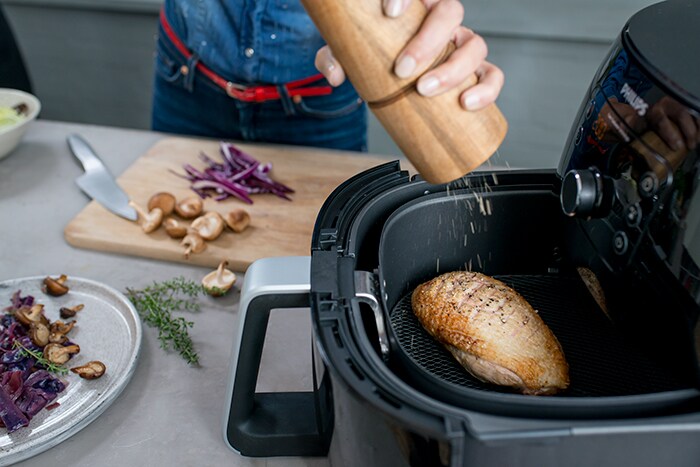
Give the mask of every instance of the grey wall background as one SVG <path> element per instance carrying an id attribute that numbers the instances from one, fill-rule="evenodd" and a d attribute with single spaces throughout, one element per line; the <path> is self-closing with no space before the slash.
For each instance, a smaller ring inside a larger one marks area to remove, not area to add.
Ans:
<path id="1" fill-rule="evenodd" d="M 465 23 L 485 37 L 489 46 L 489 58 L 504 70 L 507 82 L 497 103 L 509 121 L 509 134 L 492 162 L 517 167 L 555 167 L 579 104 L 595 71 L 627 19 L 637 10 L 656 2 L 650 0 L 462 0 L 466 9 Z M 35 92 L 43 104 L 42 118 L 146 129 L 150 123 L 150 103 L 153 53 L 160 0 L 0 0 L 15 31 L 32 78 Z M 369 152 L 390 156 L 399 155 L 400 151 L 372 117 L 369 135 Z"/>

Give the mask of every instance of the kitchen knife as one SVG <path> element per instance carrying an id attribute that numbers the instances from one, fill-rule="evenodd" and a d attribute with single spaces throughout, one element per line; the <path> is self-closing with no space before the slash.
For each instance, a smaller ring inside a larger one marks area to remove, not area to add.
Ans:
<path id="1" fill-rule="evenodd" d="M 81 189 L 86 194 L 106 208 L 116 214 L 131 221 L 137 221 L 138 215 L 134 208 L 129 205 L 129 197 L 118 185 L 114 178 L 86 141 L 76 133 L 68 136 L 67 141 L 70 148 L 75 157 L 80 161 L 86 173 L 76 179 L 76 183 Z"/>

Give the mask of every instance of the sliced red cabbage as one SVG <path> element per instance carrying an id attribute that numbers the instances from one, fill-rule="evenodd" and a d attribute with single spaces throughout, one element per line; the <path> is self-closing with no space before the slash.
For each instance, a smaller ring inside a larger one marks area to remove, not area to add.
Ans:
<path id="1" fill-rule="evenodd" d="M 212 197 L 218 201 L 233 197 L 249 204 L 254 203 L 249 195 L 264 193 L 270 193 L 284 199 L 291 200 L 288 194 L 295 193 L 293 189 L 272 179 L 269 174 L 272 167 L 270 163 L 263 164 L 230 143 L 220 142 L 220 152 L 224 162 L 218 162 L 205 154 L 200 154 L 200 158 L 206 165 L 205 170 L 198 170 L 190 164 L 183 164 L 184 174 L 175 174 L 190 181 L 192 190 L 202 198 Z"/>
<path id="2" fill-rule="evenodd" d="M 18 290 L 11 298 L 12 305 L 5 309 L 8 313 L 3 315 L 0 324 L 0 425 L 4 425 L 10 433 L 28 425 L 33 417 L 43 409 L 50 407 L 58 396 L 66 388 L 66 383 L 39 366 L 34 358 L 27 355 L 15 343 L 26 349 L 40 353 L 42 349 L 33 343 L 27 333 L 26 327 L 17 321 L 11 313 L 22 307 L 31 306 L 35 299 L 31 296 L 22 297 Z"/>

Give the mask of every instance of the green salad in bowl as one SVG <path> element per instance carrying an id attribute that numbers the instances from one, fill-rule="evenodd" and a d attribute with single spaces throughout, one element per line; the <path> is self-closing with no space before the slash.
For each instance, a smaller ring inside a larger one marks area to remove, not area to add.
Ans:
<path id="1" fill-rule="evenodd" d="M 11 107 L 7 106 L 0 107 L 0 128 L 18 123 L 27 118 L 29 109 L 28 105 L 24 103 L 21 103 Z"/>
<path id="2" fill-rule="evenodd" d="M 0 159 L 10 154 L 19 145 L 25 134 L 29 125 L 37 116 L 41 108 L 39 100 L 32 94 L 19 90 L 4 88 L 0 88 Z"/>

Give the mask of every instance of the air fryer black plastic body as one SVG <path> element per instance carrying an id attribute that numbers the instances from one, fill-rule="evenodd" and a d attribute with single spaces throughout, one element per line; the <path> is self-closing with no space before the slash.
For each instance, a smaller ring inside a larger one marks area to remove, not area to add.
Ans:
<path id="1" fill-rule="evenodd" d="M 474 225 L 479 234 L 467 242 L 474 266 L 492 274 L 536 274 L 554 277 L 565 274 L 569 263 L 560 256 L 561 237 L 570 222 L 560 211 L 558 200 L 559 178 L 554 171 L 516 171 L 474 174 L 463 181 L 467 186 L 437 186 L 409 178 L 394 162 L 360 174 L 333 192 L 320 212 L 314 233 L 311 266 L 311 310 L 317 349 L 333 384 L 323 389 L 334 406 L 334 432 L 329 454 L 333 465 L 452 466 L 491 465 L 583 465 L 614 466 L 631 460 L 636 465 L 657 465 L 667 454 L 663 446 L 684 437 L 686 447 L 672 454 L 677 465 L 693 466 L 698 455 L 691 440 L 699 435 L 685 424 L 698 419 L 700 392 L 685 383 L 674 364 L 671 373 L 681 383 L 651 393 L 643 389 L 647 372 L 634 375 L 639 385 L 627 380 L 630 393 L 597 397 L 567 394 L 549 398 L 524 396 L 492 389 L 463 389 L 461 402 L 450 398 L 446 390 L 457 393 L 448 381 L 437 385 L 431 374 L 422 380 L 409 373 L 413 364 L 393 331 L 390 335 L 392 351 L 387 362 L 378 348 L 373 321 L 356 296 L 355 271 L 375 272 L 383 289 L 381 300 L 387 312 L 421 280 L 451 269 L 464 268 L 463 237 L 450 227 L 453 220 L 463 219 L 471 232 L 470 222 L 488 222 L 488 226 Z M 589 359 L 579 358 L 573 385 L 580 376 L 604 380 L 595 370 L 606 356 L 613 359 L 616 348 L 601 348 L 588 351 Z M 488 218 L 468 208 L 482 200 L 493 203 L 493 212 Z M 594 322 L 606 321 L 603 314 L 588 296 L 587 312 Z M 606 373 L 610 385 L 634 372 Z M 528 206 L 543 211 L 536 224 Z M 591 342 L 586 329 L 576 329 L 584 342 Z M 566 305 L 555 310 L 565 318 L 571 310 Z M 561 295 L 560 290 L 540 290 L 542 295 Z M 484 181 L 498 180 L 498 185 L 485 190 Z M 583 296 L 562 297 L 562 304 Z M 401 229 L 404 218 L 413 227 Z M 437 224 L 445 224 L 441 238 Z M 634 445 L 635 454 L 631 457 L 628 448 Z M 476 255 L 484 259 L 480 267 Z"/>
<path id="2" fill-rule="evenodd" d="M 661 357 L 678 363 L 694 373 L 700 384 L 697 353 L 700 348 L 700 329 L 698 325 L 700 290 L 700 176 L 698 172 L 700 137 L 700 23 L 700 1 L 664 1 L 642 10 L 630 19 L 597 73 L 576 117 L 559 168 L 563 177 L 562 206 L 576 220 L 567 233 L 566 255 L 573 261 L 592 269 L 601 281 L 607 297 L 610 314 L 620 327 L 647 344 L 653 343 Z"/>

